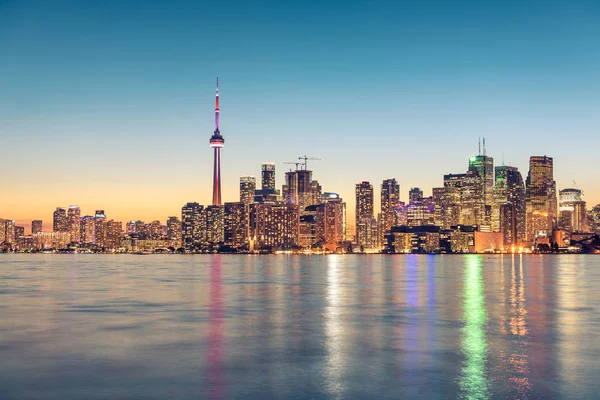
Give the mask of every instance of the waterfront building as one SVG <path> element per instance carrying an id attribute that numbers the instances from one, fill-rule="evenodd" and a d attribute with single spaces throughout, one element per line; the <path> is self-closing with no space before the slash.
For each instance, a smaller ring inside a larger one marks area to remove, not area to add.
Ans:
<path id="1" fill-rule="evenodd" d="M 80 221 L 80 243 L 85 244 L 90 244 L 94 243 L 95 239 L 95 220 L 94 216 L 83 216 Z"/>
<path id="2" fill-rule="evenodd" d="M 526 203 L 524 182 L 521 174 L 516 167 L 506 166 L 497 166 L 495 170 L 494 200 L 492 212 L 492 232 L 502 232 L 504 245 L 511 245 L 513 246 L 522 245 L 526 238 Z"/>
<path id="3" fill-rule="evenodd" d="M 373 238 L 373 231 L 376 227 L 377 224 L 374 218 L 373 202 L 374 202 L 373 186 L 367 181 L 364 181 L 356 185 L 356 207 L 355 212 L 356 234 L 356 244 L 366 249 L 370 249 L 376 247 L 377 234 Z"/>
<path id="4" fill-rule="evenodd" d="M 327 245 L 331 247 L 336 247 L 346 240 L 346 204 L 340 196 L 337 193 L 327 192 L 322 195 L 322 203 L 319 207 L 318 220 L 318 231 L 322 232 L 319 237 Z"/>
<path id="5" fill-rule="evenodd" d="M 67 213 L 66 209 L 59 207 L 57 207 L 53 214 L 53 232 L 69 232 Z"/>
<path id="6" fill-rule="evenodd" d="M 527 239 L 532 242 L 539 238 L 548 238 L 556 225 L 557 209 L 556 184 L 553 178 L 553 158 L 545 156 L 530 156 L 529 172 L 526 183 L 526 217 Z"/>
<path id="7" fill-rule="evenodd" d="M 583 193 L 581 190 L 574 188 L 568 188 L 559 191 L 559 199 L 558 228 L 572 232 L 587 232 L 588 228 L 587 219 L 586 203 L 583 199 Z"/>
<path id="8" fill-rule="evenodd" d="M 433 203 L 432 197 L 423 198 L 422 196 L 415 196 L 412 198 L 416 201 L 413 201 L 406 206 L 407 221 L 407 225 L 412 227 L 419 226 L 430 226 L 435 225 L 435 207 Z"/>
<path id="9" fill-rule="evenodd" d="M 384 234 L 389 231 L 391 227 L 397 225 L 397 215 L 396 211 L 400 197 L 400 187 L 395 178 L 383 180 L 381 187 L 380 198 L 381 214 L 379 232 L 379 240 L 380 246 L 384 241 Z"/>
<path id="10" fill-rule="evenodd" d="M 114 251 L 120 248 L 123 235 L 122 222 L 118 221 L 110 220 L 106 222 L 105 238 L 103 247 L 108 250 Z"/>
<path id="11" fill-rule="evenodd" d="M 80 243 L 80 220 L 81 216 L 79 207 L 75 205 L 71 205 L 68 209 L 68 213 L 67 217 L 68 223 L 68 230 L 70 234 L 71 238 L 71 242 L 76 243 Z"/>
<path id="12" fill-rule="evenodd" d="M 216 206 L 215 205 L 206 207 L 205 211 L 206 215 L 206 239 L 207 243 L 212 245 L 224 242 L 224 208 L 221 206 Z"/>
<path id="13" fill-rule="evenodd" d="M 103 210 L 96 210 L 94 217 L 94 243 L 97 249 L 103 249 L 106 245 L 106 233 L 107 235 L 106 228 L 107 218 Z"/>
<path id="14" fill-rule="evenodd" d="M 243 202 L 226 202 L 224 206 L 224 245 L 236 248 L 242 248 L 247 244 L 249 235 L 249 218 L 247 214 L 249 210 L 249 206 Z"/>
<path id="15" fill-rule="evenodd" d="M 31 227 L 32 231 L 32 235 L 34 235 L 38 233 L 43 231 L 43 224 L 42 220 L 33 220 L 32 223 Z"/>
<path id="16" fill-rule="evenodd" d="M 206 215 L 204 211 L 204 206 L 201 205 L 195 202 L 190 202 L 182 207 L 182 247 L 191 248 L 199 245 L 205 241 L 206 233 Z"/>
<path id="17" fill-rule="evenodd" d="M 172 217 L 168 217 L 166 224 L 167 230 L 167 235 L 166 235 L 170 245 L 176 249 L 181 247 L 182 233 L 182 224 L 180 220 L 174 216 L 170 216 Z"/>
<path id="18" fill-rule="evenodd" d="M 251 204 L 254 200 L 256 189 L 256 178 L 253 176 L 241 176 L 240 179 L 240 202 L 246 205 Z"/>
<path id="19" fill-rule="evenodd" d="M 321 239 L 317 232 L 317 216 L 319 205 L 310 205 L 304 209 L 299 218 L 299 234 L 298 245 L 303 247 L 307 247 L 317 243 Z"/>
<path id="20" fill-rule="evenodd" d="M 147 230 L 148 228 L 148 238 L 151 239 L 155 240 L 160 239 L 164 236 L 163 233 L 163 226 L 160 221 L 156 220 L 155 220 L 148 224 Z"/>
<path id="21" fill-rule="evenodd" d="M 298 239 L 299 233 L 298 229 L 299 219 L 298 205 L 281 203 L 255 203 L 250 206 L 250 227 L 251 247 L 258 249 L 289 248 L 298 245 Z"/>
<path id="22" fill-rule="evenodd" d="M 494 186 L 495 182 L 493 158 L 486 155 L 485 152 L 485 138 L 483 154 L 470 157 L 468 167 L 468 171 L 480 176 L 480 178 L 477 182 L 480 186 L 477 190 L 479 194 L 477 200 L 482 203 L 478 207 L 482 214 L 478 223 L 482 228 L 480 229 L 491 230 L 492 211 L 494 200 Z"/>

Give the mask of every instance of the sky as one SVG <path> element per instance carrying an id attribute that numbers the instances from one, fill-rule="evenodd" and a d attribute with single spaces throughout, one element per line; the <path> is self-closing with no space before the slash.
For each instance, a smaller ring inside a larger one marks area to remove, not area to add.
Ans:
<path id="1" fill-rule="evenodd" d="M 215 77 L 220 80 L 221 132 L 226 142 L 222 154 L 223 201 L 239 201 L 239 176 L 260 174 L 261 162 L 276 162 L 278 188 L 289 165 L 303 155 L 322 159 L 308 163 L 324 191 L 337 192 L 348 202 L 348 220 L 353 220 L 355 183 L 367 180 L 374 184 L 377 197 L 382 179 L 397 178 L 404 201 L 411 187 L 421 187 L 427 195 L 443 184 L 443 174 L 465 172 L 469 157 L 478 153 L 478 138 L 486 136 L 487 152 L 499 164 L 514 165 L 527 177 L 529 155 L 552 155 L 558 189 L 576 186 L 583 190 L 589 207 L 600 202 L 600 183 L 598 176 L 600 110 L 600 3 L 595 0 L 514 0 L 276 1 L 168 1 L 0 0 L 0 166 L 4 177 L 0 195 L 0 216 L 28 226 L 32 219 L 43 219 L 45 231 L 51 229 L 52 211 L 59 206 L 80 205 L 83 216 L 103 208 L 110 219 L 150 221 L 180 215 L 182 205 L 193 200 L 208 205 L 212 198 L 212 154 L 208 142 L 214 128 Z"/>

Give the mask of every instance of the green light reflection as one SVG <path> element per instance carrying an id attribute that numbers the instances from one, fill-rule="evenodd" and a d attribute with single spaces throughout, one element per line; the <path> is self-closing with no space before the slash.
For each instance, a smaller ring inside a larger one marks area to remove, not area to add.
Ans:
<path id="1" fill-rule="evenodd" d="M 460 386 L 463 398 L 470 399 L 487 399 L 489 395 L 488 383 L 485 369 L 488 346 L 485 330 L 487 319 L 482 268 L 482 256 L 474 255 L 467 258 L 464 276 L 464 313 L 463 317 L 465 324 L 463 328 L 462 344 L 462 351 L 465 357 L 461 371 Z"/>

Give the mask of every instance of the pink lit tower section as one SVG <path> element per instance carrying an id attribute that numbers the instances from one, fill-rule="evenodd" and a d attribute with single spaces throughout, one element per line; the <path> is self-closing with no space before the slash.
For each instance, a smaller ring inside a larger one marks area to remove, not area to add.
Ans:
<path id="1" fill-rule="evenodd" d="M 216 97 L 215 120 L 215 130 L 213 135 L 210 140 L 210 147 L 214 149 L 214 164 L 213 187 L 213 197 L 212 206 L 222 206 L 221 189 L 220 160 L 220 152 L 224 145 L 224 139 L 221 135 L 219 128 L 219 100 L 218 77 L 217 78 Z"/>

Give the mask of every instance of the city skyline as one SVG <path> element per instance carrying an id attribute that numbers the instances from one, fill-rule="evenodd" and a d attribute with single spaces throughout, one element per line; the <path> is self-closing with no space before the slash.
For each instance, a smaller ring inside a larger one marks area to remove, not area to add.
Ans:
<path id="1" fill-rule="evenodd" d="M 450 7 L 441 2 L 348 3 L 341 12 L 336 2 L 293 2 L 265 8 L 232 1 L 239 13 L 224 13 L 224 6 L 181 1 L 169 6 L 155 3 L 141 10 L 134 5 L 108 2 L 99 13 L 97 6 L 66 1 L 60 4 L 13 2 L 0 7 L 0 43 L 8 56 L 0 66 L 0 119 L 0 136 L 7 151 L 0 160 L 0 167 L 9 172 L 0 201 L 1 218 L 13 218 L 22 226 L 37 218 L 48 222 L 56 206 L 79 205 L 82 210 L 106 209 L 116 220 L 164 220 L 189 202 L 211 203 L 213 154 L 206 149 L 206 138 L 212 131 L 213 76 L 222 76 L 225 91 L 223 128 L 228 137 L 228 147 L 222 151 L 222 200 L 236 201 L 240 175 L 260 176 L 260 166 L 267 161 L 276 162 L 278 188 L 284 182 L 285 164 L 304 154 L 322 159 L 310 166 L 324 190 L 337 192 L 348 201 L 349 220 L 353 219 L 354 184 L 363 181 L 373 182 L 376 200 L 381 180 L 394 178 L 400 183 L 400 198 L 405 201 L 410 187 L 420 187 L 428 197 L 431 188 L 442 186 L 444 174 L 462 172 L 469 157 L 477 154 L 477 138 L 486 136 L 488 153 L 500 165 L 502 159 L 526 175 L 530 155 L 553 156 L 557 191 L 577 184 L 589 205 L 600 203 L 600 193 L 595 174 L 582 165 L 597 156 L 594 144 L 600 102 L 597 75 L 600 59 L 595 49 L 597 4 L 583 1 L 573 5 L 555 1 L 522 5 L 457 1 Z M 434 5 L 445 12 L 430 12 Z"/>

